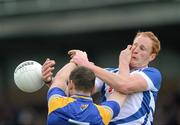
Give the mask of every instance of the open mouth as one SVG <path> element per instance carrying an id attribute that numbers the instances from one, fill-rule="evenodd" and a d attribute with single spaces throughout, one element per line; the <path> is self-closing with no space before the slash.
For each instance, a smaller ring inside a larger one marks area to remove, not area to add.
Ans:
<path id="1" fill-rule="evenodd" d="M 138 59 L 136 57 L 132 57 L 132 59 Z"/>

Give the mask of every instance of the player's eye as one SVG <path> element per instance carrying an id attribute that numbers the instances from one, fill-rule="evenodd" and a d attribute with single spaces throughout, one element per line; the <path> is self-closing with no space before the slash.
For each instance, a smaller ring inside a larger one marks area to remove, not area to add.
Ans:
<path id="1" fill-rule="evenodd" d="M 144 46 L 140 46 L 140 49 L 144 51 L 146 48 Z"/>

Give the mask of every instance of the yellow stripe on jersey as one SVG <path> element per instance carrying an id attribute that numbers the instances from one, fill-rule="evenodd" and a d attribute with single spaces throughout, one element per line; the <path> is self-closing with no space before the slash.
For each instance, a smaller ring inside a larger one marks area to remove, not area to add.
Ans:
<path id="1" fill-rule="evenodd" d="M 96 105 L 95 105 L 99 111 L 100 112 L 100 116 L 101 116 L 104 124 L 107 125 L 108 125 L 112 117 L 112 111 L 109 109 L 102 106 Z"/>
<path id="2" fill-rule="evenodd" d="M 48 114 L 49 114 L 55 110 L 59 108 L 61 108 L 65 106 L 74 101 L 75 101 L 75 99 L 68 97 L 54 96 L 50 97 L 50 98 L 48 102 Z"/>

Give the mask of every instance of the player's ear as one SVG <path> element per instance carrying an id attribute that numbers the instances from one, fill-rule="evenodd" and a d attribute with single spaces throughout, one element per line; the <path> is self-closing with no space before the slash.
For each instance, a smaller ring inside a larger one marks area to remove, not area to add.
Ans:
<path id="1" fill-rule="evenodd" d="M 152 61 L 156 58 L 156 54 L 154 53 L 153 52 L 150 56 L 149 62 L 150 61 L 151 62 Z"/>
<path id="2" fill-rule="evenodd" d="M 96 92 L 96 90 L 95 85 L 92 90 L 91 95 Z"/>
<path id="3" fill-rule="evenodd" d="M 74 82 L 73 84 L 72 80 L 69 80 L 68 82 L 68 86 L 69 90 L 72 90 L 74 86 Z"/>

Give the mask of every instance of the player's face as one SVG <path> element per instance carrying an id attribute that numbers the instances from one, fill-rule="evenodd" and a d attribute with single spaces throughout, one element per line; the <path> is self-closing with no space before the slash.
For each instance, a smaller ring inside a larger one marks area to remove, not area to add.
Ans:
<path id="1" fill-rule="evenodd" d="M 148 66 L 149 62 L 153 60 L 155 55 L 152 54 L 152 45 L 153 41 L 149 38 L 147 36 L 143 36 L 141 35 L 137 37 L 134 40 L 132 47 L 132 57 L 130 63 L 130 67 L 133 68 L 138 68 Z"/>

